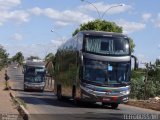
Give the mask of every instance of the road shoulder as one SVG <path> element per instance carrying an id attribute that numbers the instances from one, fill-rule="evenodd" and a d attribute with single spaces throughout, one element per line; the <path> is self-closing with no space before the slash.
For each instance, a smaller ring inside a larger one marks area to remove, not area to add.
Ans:
<path id="1" fill-rule="evenodd" d="M 12 100 L 9 95 L 9 90 L 4 90 L 5 86 L 4 82 L 2 81 L 4 80 L 0 80 L 0 92 L 1 90 L 0 94 L 1 98 L 0 96 L 0 114 L 19 114 L 17 110 L 15 105 L 13 104 Z"/>

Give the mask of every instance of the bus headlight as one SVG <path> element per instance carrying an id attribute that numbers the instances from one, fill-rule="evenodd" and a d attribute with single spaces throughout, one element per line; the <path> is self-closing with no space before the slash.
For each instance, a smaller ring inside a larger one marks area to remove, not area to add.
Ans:
<path id="1" fill-rule="evenodd" d="M 130 90 L 127 90 L 119 92 L 124 95 L 126 95 L 130 94 Z"/>

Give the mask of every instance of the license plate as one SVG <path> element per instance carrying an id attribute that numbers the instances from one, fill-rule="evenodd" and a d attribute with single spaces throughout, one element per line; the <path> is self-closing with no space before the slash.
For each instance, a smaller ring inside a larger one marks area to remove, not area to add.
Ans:
<path id="1" fill-rule="evenodd" d="M 108 98 L 103 98 L 103 101 L 110 101 L 112 99 Z"/>

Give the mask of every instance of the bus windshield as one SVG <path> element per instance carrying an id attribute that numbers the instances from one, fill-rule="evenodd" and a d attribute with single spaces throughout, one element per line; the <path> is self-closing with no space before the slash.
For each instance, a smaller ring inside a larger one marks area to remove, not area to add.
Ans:
<path id="1" fill-rule="evenodd" d="M 126 39 L 123 37 L 111 37 L 95 36 L 86 36 L 85 39 L 85 51 L 88 52 L 97 54 L 108 55 L 129 55 L 129 43 L 128 39 Z"/>
<path id="2" fill-rule="evenodd" d="M 44 80 L 45 74 L 45 68 L 41 67 L 28 67 L 30 66 L 26 67 L 25 76 L 25 78 L 24 78 L 26 82 L 44 82 L 45 78 Z"/>
<path id="3" fill-rule="evenodd" d="M 37 75 L 35 76 L 31 75 L 27 75 L 25 76 L 25 80 L 26 82 L 37 83 L 44 82 L 44 80 L 45 80 L 43 75 Z"/>
<path id="4" fill-rule="evenodd" d="M 84 63 L 85 63 L 83 70 L 83 79 L 89 81 L 98 83 L 107 84 L 116 84 L 125 83 L 123 82 L 128 83 L 130 79 L 130 66 L 129 62 L 125 63 L 108 62 L 97 61 L 88 59 L 85 59 Z"/>

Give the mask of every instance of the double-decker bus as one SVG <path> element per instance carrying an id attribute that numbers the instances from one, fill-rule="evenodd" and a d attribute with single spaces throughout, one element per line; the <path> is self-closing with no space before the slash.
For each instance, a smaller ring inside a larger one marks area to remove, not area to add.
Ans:
<path id="1" fill-rule="evenodd" d="M 31 90 L 44 91 L 45 83 L 45 76 L 46 74 L 45 63 L 39 60 L 30 60 L 26 62 L 23 68 L 24 78 L 24 91 Z"/>
<path id="2" fill-rule="evenodd" d="M 61 46 L 58 50 L 56 54 L 55 65 L 54 64 L 55 70 L 55 89 L 58 99 L 60 99 L 64 96 L 71 96 L 75 101 L 80 100 L 95 103 L 100 102 L 104 105 L 110 105 L 113 109 L 117 108 L 120 103 L 128 102 L 130 91 L 131 67 L 131 59 L 134 60 L 134 69 L 138 68 L 138 62 L 136 57 L 131 54 L 131 47 L 129 43 L 129 38 L 123 34 L 99 31 L 81 31 L 76 35 Z"/>

